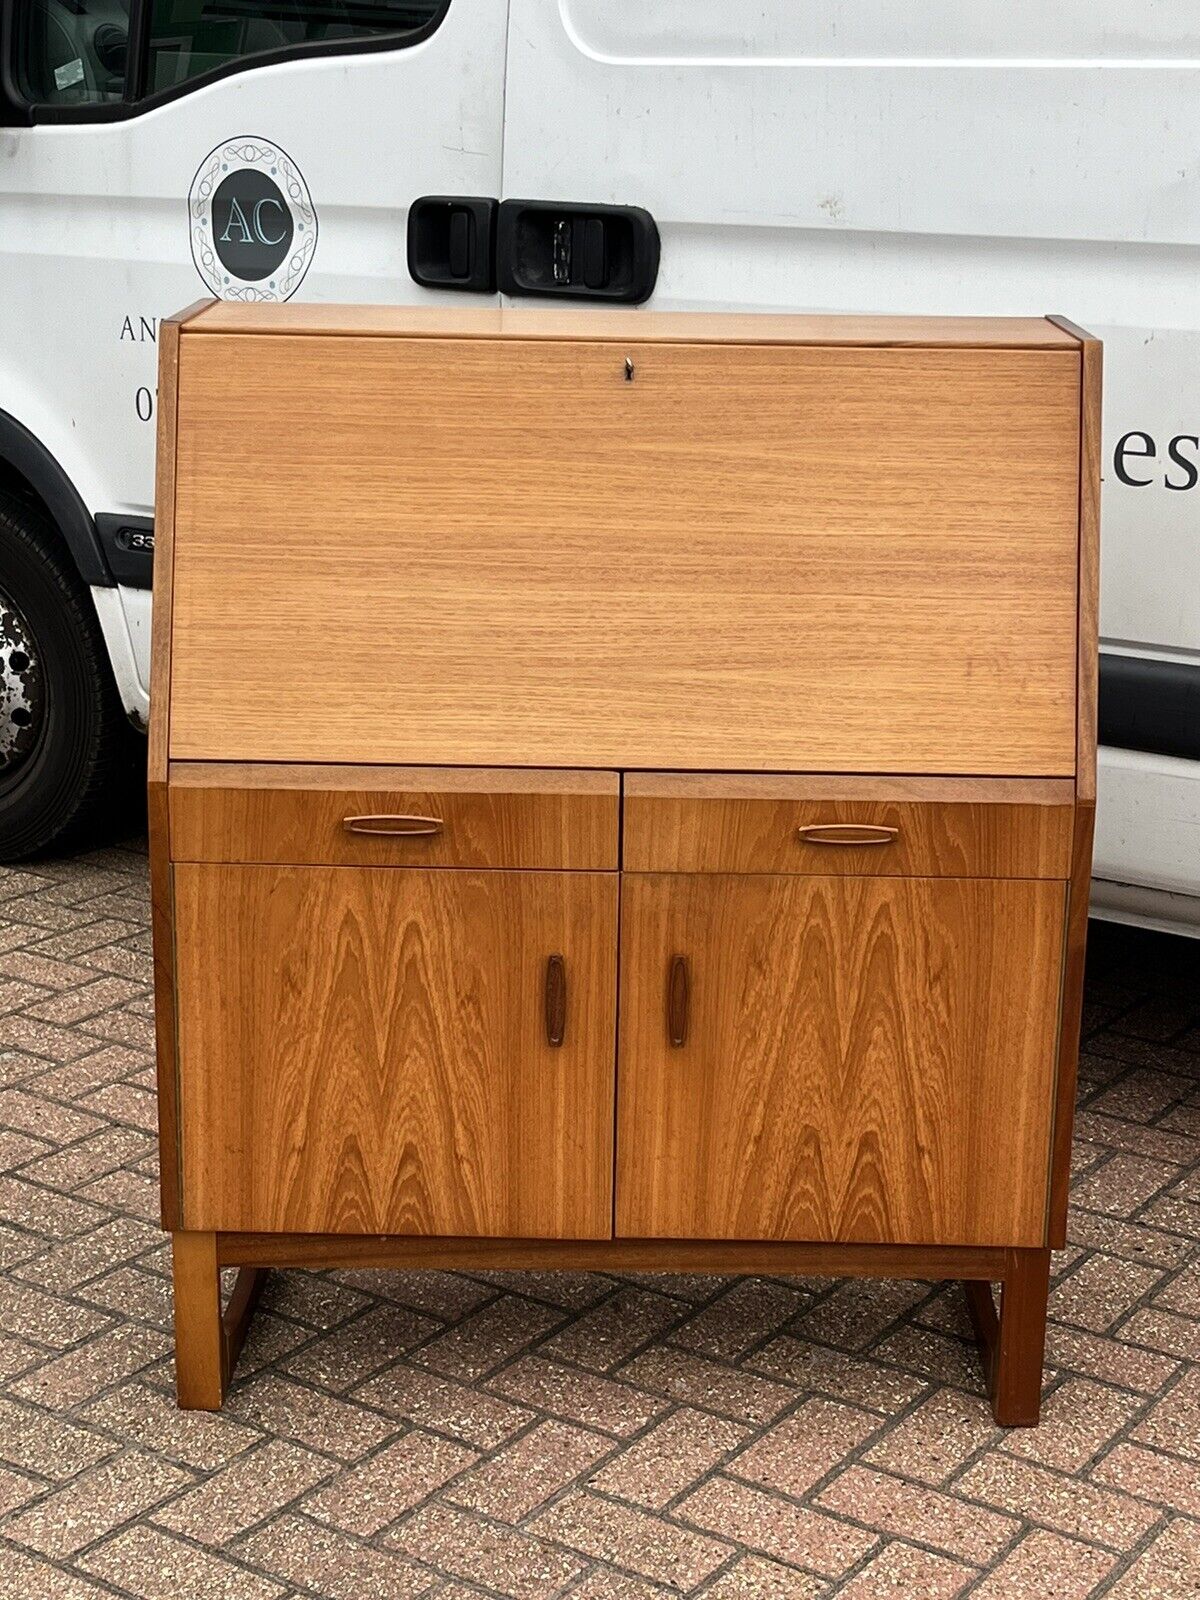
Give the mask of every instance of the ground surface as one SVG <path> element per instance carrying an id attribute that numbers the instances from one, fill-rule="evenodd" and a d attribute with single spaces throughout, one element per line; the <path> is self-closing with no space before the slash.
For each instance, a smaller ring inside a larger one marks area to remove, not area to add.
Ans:
<path id="1" fill-rule="evenodd" d="M 1200 946 L 1098 926 L 1092 939 L 1071 1248 L 1056 1259 L 1043 1427 L 1002 1435 L 989 1424 L 958 1288 L 901 1283 L 439 1274 L 273 1274 L 224 1414 L 183 1416 L 172 1408 L 167 1257 L 156 1219 L 149 931 L 144 854 L 133 848 L 0 873 L 0 1594 L 6 1600 L 88 1600 L 115 1594 L 151 1600 L 264 1600 L 300 1594 L 342 1600 L 491 1596 L 645 1600 L 680 1592 L 713 1600 L 801 1600 L 824 1595 L 1151 1600 L 1200 1592 Z"/>

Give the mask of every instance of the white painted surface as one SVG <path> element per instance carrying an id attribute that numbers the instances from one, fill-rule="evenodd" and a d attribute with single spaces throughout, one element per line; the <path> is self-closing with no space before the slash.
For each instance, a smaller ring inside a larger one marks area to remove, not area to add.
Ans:
<path id="1" fill-rule="evenodd" d="M 1172 893 L 1197 893 L 1197 864 L 1200 860 L 1200 763 L 1138 752 L 1104 748 L 1099 766 L 1097 819 L 1094 852 L 1094 876 L 1116 883 L 1135 884 Z"/>
<path id="2" fill-rule="evenodd" d="M 126 711 L 140 726 L 145 727 L 148 714 L 148 639 L 145 635 L 150 612 L 149 592 L 119 587 L 92 587 L 91 592 L 111 663 L 117 688 Z M 136 622 L 142 621 L 142 648 L 138 649 Z"/>
<path id="3" fill-rule="evenodd" d="M 1193 894 L 1178 894 L 1131 884 L 1119 884 L 1094 877 L 1091 891 L 1090 914 L 1100 919 L 1200 939 L 1200 898 Z"/>
<path id="4" fill-rule="evenodd" d="M 1127 10 L 1089 0 L 1008 0 L 1004 6 L 981 5 L 978 0 L 926 0 L 906 8 L 892 0 L 757 0 L 751 5 L 722 0 L 656 0 L 649 4 L 622 4 L 609 0 L 558 0 L 563 26 L 579 48 L 601 60 L 795 60 L 928 59 L 939 61 L 1084 58 L 1123 62 L 1200 60 L 1200 18 L 1180 0 L 1147 0 L 1132 27 Z"/>

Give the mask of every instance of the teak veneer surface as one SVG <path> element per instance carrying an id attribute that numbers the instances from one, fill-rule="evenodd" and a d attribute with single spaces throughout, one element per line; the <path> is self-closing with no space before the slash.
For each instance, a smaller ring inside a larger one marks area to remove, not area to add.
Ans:
<path id="1" fill-rule="evenodd" d="M 294 302 L 274 306 L 212 301 L 188 323 L 189 331 L 210 334 L 245 333 L 386 337 L 515 338 L 610 342 L 653 341 L 695 343 L 786 344 L 1043 349 L 1078 349 L 1078 338 L 1062 323 L 1043 317 L 948 317 L 632 311 L 616 309 L 508 308 L 315 304 Z"/>
<path id="2" fill-rule="evenodd" d="M 175 588 L 170 744 L 173 759 L 1074 775 L 1080 375 L 1079 350 L 743 345 L 732 362 L 724 345 L 330 337 L 185 334 L 181 342 Z M 223 693 L 212 694 L 212 662 L 222 662 Z"/>
<path id="3" fill-rule="evenodd" d="M 674 774 L 628 774 L 623 802 L 623 865 L 630 871 L 785 873 L 829 875 L 1065 878 L 1070 870 L 1074 807 L 1066 796 L 1058 803 L 871 798 L 839 794 L 836 782 L 781 777 L 748 781 L 734 776 L 689 783 Z M 1009 780 L 1010 789 L 1020 791 L 1020 782 Z"/>
<path id="4" fill-rule="evenodd" d="M 161 350 L 150 789 L 164 1224 L 174 1230 L 179 1394 L 183 1405 L 219 1406 L 266 1263 L 954 1275 L 968 1280 L 998 1422 L 1031 1423 L 1038 1415 L 1050 1247 L 1064 1242 L 1095 776 L 1100 344 L 1064 319 L 823 318 L 562 310 L 209 305 L 164 322 Z M 346 832 L 346 817 L 437 818 L 436 832 L 381 838 Z M 221 1265 L 243 1267 L 229 1308 L 220 1310 Z"/>
<path id="5" fill-rule="evenodd" d="M 384 767 L 280 767 L 215 763 L 173 764 L 170 797 L 173 857 L 178 861 L 596 870 L 614 870 L 618 866 L 619 780 L 617 773 Z M 347 817 L 417 817 L 441 824 L 437 833 L 376 835 L 346 830 Z"/>
<path id="6" fill-rule="evenodd" d="M 154 624 L 151 645 L 151 697 L 157 713 L 149 720 L 147 758 L 147 801 L 151 890 L 161 1217 L 165 1228 L 177 1225 L 180 1212 L 180 1173 L 178 1164 L 177 1075 L 171 884 L 168 810 L 168 716 L 170 689 L 174 506 L 175 502 L 178 368 L 181 329 L 206 303 L 198 303 L 160 322 L 155 485 L 155 531 L 158 555 L 153 574 L 153 615 L 160 620 Z"/>
<path id="7" fill-rule="evenodd" d="M 479 1270 L 659 1272 L 823 1276 L 994 1279 L 1003 1274 L 1006 1251 L 999 1247 L 854 1245 L 766 1240 L 605 1239 L 601 1240 L 499 1239 L 223 1233 L 211 1235 L 220 1264 L 323 1268 L 362 1266 Z"/>
<path id="8" fill-rule="evenodd" d="M 204 1230 L 598 1238 L 611 1234 L 617 875 L 178 864 L 174 870 L 185 1228 Z M 551 955 L 563 957 L 567 986 L 565 1034 L 557 1049 L 546 1043 L 545 973 Z"/>
<path id="9" fill-rule="evenodd" d="M 1044 1244 L 1055 1033 L 1064 914 L 1064 885 L 1045 881 L 628 874 L 622 887 L 616 1210 L 618 1236 L 1031 1246 Z M 681 957 L 688 966 L 686 1041 L 678 1048 L 668 1040 L 666 993 L 672 964 Z"/>

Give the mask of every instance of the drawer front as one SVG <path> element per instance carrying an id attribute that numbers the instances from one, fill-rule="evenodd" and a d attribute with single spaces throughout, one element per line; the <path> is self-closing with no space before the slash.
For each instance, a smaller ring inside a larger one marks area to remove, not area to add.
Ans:
<path id="1" fill-rule="evenodd" d="M 619 782 L 616 773 L 430 768 L 295 766 L 173 763 L 170 772 L 170 849 L 175 861 L 286 864 L 613 870 L 618 866 Z"/>
<path id="2" fill-rule="evenodd" d="M 1034 878 L 1064 878 L 1069 876 L 1073 811 L 1071 782 L 1004 780 L 969 782 L 706 776 L 649 773 L 626 777 L 624 804 L 624 865 L 629 871 L 784 873 L 820 875 Z"/>

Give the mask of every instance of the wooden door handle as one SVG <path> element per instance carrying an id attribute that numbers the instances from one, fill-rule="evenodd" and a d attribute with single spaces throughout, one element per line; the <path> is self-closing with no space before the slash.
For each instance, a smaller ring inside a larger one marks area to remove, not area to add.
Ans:
<path id="1" fill-rule="evenodd" d="M 346 831 L 357 834 L 401 837 L 434 835 L 442 832 L 443 822 L 440 818 L 416 815 L 368 814 L 343 818 L 343 826 Z"/>
<path id="2" fill-rule="evenodd" d="M 803 825 L 797 828 L 797 836 L 802 842 L 821 845 L 887 845 L 898 837 L 899 829 L 895 826 L 835 822 Z"/>
<path id="3" fill-rule="evenodd" d="M 687 960 L 684 956 L 676 955 L 670 959 L 667 988 L 667 1023 L 669 1040 L 672 1047 L 681 1047 L 686 1043 L 689 1002 L 689 977 Z"/>
<path id="4" fill-rule="evenodd" d="M 553 1047 L 562 1047 L 565 1035 L 567 998 L 565 963 L 561 954 L 553 954 L 547 960 L 545 977 L 544 996 L 545 1025 L 548 1044 Z"/>

